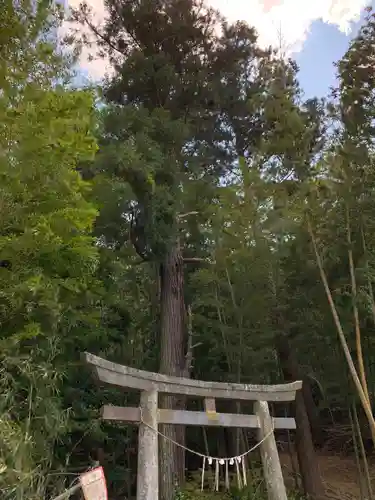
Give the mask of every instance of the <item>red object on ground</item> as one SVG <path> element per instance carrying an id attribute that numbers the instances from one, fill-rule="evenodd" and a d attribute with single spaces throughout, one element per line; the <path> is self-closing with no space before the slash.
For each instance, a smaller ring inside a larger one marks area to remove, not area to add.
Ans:
<path id="1" fill-rule="evenodd" d="M 108 500 L 106 480 L 105 479 L 104 471 L 102 467 L 97 467 L 85 473 L 80 476 L 80 482 L 85 499 L 86 500 Z"/>

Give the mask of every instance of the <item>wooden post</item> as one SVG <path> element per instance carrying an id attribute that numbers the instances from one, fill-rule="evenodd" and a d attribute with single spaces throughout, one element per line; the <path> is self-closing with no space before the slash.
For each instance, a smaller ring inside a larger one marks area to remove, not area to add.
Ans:
<path id="1" fill-rule="evenodd" d="M 269 410 L 268 403 L 264 401 L 259 401 L 255 403 L 255 412 L 258 417 L 260 426 L 259 431 L 259 439 L 264 440 L 260 446 L 261 456 L 269 500 L 287 500 L 287 496 L 282 473 L 275 437 L 273 432 L 269 433 L 273 430 L 272 425 L 272 421 Z"/>
<path id="2" fill-rule="evenodd" d="M 158 488 L 159 479 L 158 474 L 158 436 L 157 432 L 158 424 L 157 418 L 158 408 L 158 392 L 155 390 L 141 392 L 140 402 L 141 414 L 142 419 L 145 424 L 141 422 L 139 426 L 138 457 L 137 488 L 137 500 L 157 500 L 159 495 Z"/>

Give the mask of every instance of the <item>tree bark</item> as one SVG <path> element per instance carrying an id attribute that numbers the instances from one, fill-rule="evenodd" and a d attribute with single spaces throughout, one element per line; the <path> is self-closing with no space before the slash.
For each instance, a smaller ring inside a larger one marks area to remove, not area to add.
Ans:
<path id="1" fill-rule="evenodd" d="M 302 377 L 303 383 L 302 391 L 308 417 L 310 424 L 314 446 L 317 448 L 323 447 L 324 443 L 324 436 L 319 414 L 319 412 L 315 403 L 313 396 L 311 384 L 311 379 L 307 376 Z"/>
<path id="2" fill-rule="evenodd" d="M 318 461 L 316 455 L 312 438 L 311 428 L 305 403 L 303 391 L 297 391 L 295 403 L 294 401 L 294 405 L 296 424 L 296 446 L 299 465 L 305 495 L 312 500 L 322 500 L 326 498 L 325 490 L 320 472 Z M 296 360 L 293 356 L 289 340 L 286 336 L 280 336 L 277 340 L 277 348 L 280 364 L 286 382 L 301 379 L 298 364 Z"/>
<path id="3" fill-rule="evenodd" d="M 175 245 L 171 247 L 165 257 L 160 269 L 161 330 L 160 359 L 160 372 L 170 375 L 183 376 L 185 368 L 185 346 L 186 340 L 185 331 L 184 282 L 183 260 L 178 242 L 177 240 Z M 173 500 L 175 489 L 183 483 L 185 468 L 185 454 L 183 449 L 174 445 L 170 441 L 160 437 L 160 500 Z M 159 430 L 170 439 L 183 445 L 185 444 L 185 428 L 181 426 L 162 425 Z M 176 396 L 164 395 L 160 398 L 161 408 L 178 409 L 183 409 L 185 405 L 185 399 Z"/>

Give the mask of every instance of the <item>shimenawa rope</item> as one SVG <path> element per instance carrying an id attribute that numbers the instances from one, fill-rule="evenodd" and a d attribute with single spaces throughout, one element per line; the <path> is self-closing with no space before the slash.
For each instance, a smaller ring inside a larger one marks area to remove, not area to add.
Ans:
<path id="1" fill-rule="evenodd" d="M 215 461 L 215 490 L 218 491 L 219 485 L 219 465 L 225 465 L 225 484 L 227 489 L 229 489 L 229 479 L 228 464 L 236 466 L 237 479 L 239 488 L 243 487 L 242 486 L 241 476 L 239 468 L 239 464 L 242 463 L 243 486 L 247 486 L 247 481 L 244 457 L 248 455 L 255 450 L 274 433 L 274 428 L 272 427 L 271 431 L 267 433 L 265 437 L 250 449 L 240 455 L 231 457 L 217 457 L 209 456 L 187 447 L 167 436 L 144 421 L 142 408 L 139 408 L 140 412 L 140 422 L 144 425 L 163 438 L 178 447 L 203 459 L 201 485 L 201 490 L 203 490 L 206 460 L 210 466 Z"/>

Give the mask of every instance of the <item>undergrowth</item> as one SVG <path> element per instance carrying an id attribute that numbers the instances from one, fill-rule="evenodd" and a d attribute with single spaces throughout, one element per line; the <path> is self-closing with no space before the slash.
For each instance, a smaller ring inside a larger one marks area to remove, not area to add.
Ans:
<path id="1" fill-rule="evenodd" d="M 231 486 L 229 491 L 225 491 L 222 484 L 219 492 L 213 491 L 213 480 L 207 478 L 204 490 L 201 492 L 201 481 L 199 475 L 194 475 L 191 480 L 187 481 L 184 488 L 176 492 L 175 500 L 266 500 L 268 498 L 261 470 L 252 471 L 252 477 L 248 479 L 248 485 L 242 489 L 235 486 L 235 481 L 231 481 Z M 303 496 L 297 492 L 290 491 L 288 494 L 288 500 L 303 500 Z"/>
<path id="2" fill-rule="evenodd" d="M 218 492 L 210 491 L 202 491 L 198 488 L 194 489 L 186 488 L 176 493 L 175 500 L 267 500 L 267 495 L 263 490 L 258 490 L 252 486 L 248 486 L 242 490 L 232 488 L 227 492 L 222 491 Z M 288 492 L 288 500 L 303 500 L 303 497 L 299 493 L 293 492 Z"/>

